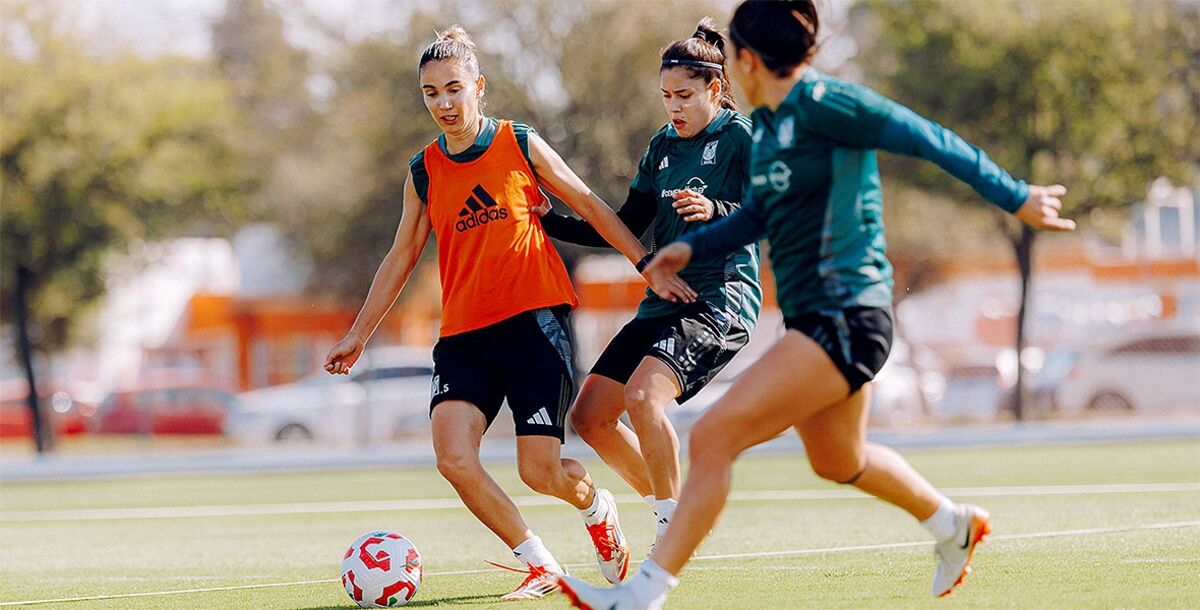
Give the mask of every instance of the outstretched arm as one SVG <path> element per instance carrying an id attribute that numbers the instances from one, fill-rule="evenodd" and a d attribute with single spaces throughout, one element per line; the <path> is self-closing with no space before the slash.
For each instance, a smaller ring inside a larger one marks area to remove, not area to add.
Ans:
<path id="1" fill-rule="evenodd" d="M 559 240 L 591 247 L 612 247 L 586 220 L 554 213 L 547 202 L 537 208 L 538 214 L 543 214 L 541 221 L 548 235 Z M 656 214 L 656 203 L 652 194 L 630 188 L 625 204 L 615 214 L 634 236 L 642 236 L 653 222 Z"/>
<path id="2" fill-rule="evenodd" d="M 593 227 L 609 243 L 636 265 L 646 256 L 646 251 L 638 240 L 624 225 L 608 205 L 591 191 L 546 142 L 532 132 L 529 137 L 530 158 L 540 183 L 569 206 Z M 663 276 L 654 281 L 643 275 L 648 280 L 651 287 L 662 298 L 673 301 L 693 302 L 697 295 L 688 285 L 676 276 Z"/>
<path id="3" fill-rule="evenodd" d="M 378 268 L 365 301 L 347 335 L 331 348 L 326 357 L 324 367 L 330 374 L 348 374 L 361 355 L 366 343 L 396 299 L 413 270 L 428 239 L 431 228 L 430 221 L 417 194 L 410 174 L 404 188 L 402 217 L 391 248 Z"/>
<path id="4" fill-rule="evenodd" d="M 867 88 L 847 83 L 820 81 L 812 84 L 810 94 L 801 98 L 809 119 L 808 128 L 840 144 L 860 148 L 875 148 L 928 160 L 969 185 L 989 201 L 1034 227 L 1055 230 L 1072 230 L 1075 223 L 1058 217 L 1059 199 L 1067 191 L 1061 185 L 1047 186 L 1030 185 L 1015 179 L 988 157 L 984 151 L 966 141 L 952 131 Z"/>

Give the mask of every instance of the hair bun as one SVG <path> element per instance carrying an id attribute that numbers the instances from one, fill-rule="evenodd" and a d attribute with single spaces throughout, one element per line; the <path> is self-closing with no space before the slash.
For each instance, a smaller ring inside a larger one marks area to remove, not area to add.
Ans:
<path id="1" fill-rule="evenodd" d="M 467 33 L 460 25 L 454 24 L 438 34 L 437 42 L 458 42 L 463 44 L 468 47 L 473 51 L 476 49 L 476 46 Z"/>
<path id="2" fill-rule="evenodd" d="M 719 31 L 714 20 L 710 17 L 706 16 L 697 24 L 696 29 L 692 37 L 703 41 L 715 46 L 723 52 L 724 50 L 725 39 Z"/>

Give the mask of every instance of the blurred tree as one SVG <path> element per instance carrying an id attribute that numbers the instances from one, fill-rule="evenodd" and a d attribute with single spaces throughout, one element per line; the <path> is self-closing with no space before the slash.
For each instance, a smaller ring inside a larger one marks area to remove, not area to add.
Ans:
<path id="1" fill-rule="evenodd" d="M 866 46 L 863 58 L 869 75 L 881 92 L 946 125 L 978 145 L 1019 178 L 1038 184 L 1062 183 L 1070 188 L 1063 214 L 1101 226 L 1143 195 L 1152 179 L 1160 175 L 1188 184 L 1200 155 L 1200 17 L 1194 2 L 1142 1 L 1135 5 L 1118 0 L 1083 3 L 1015 1 L 980 3 L 939 0 L 867 0 L 854 15 L 856 38 Z M 1026 345 L 1025 323 L 1035 234 L 1005 215 L 996 215 L 1017 259 L 1021 280 L 1016 343 L 1020 354 Z M 962 200 L 977 201 L 978 197 L 928 164 L 888 157 L 884 169 L 919 187 L 941 190 Z M 1023 416 L 1023 367 L 1019 367 L 1016 417 Z M 945 231 L 929 226 L 928 239 L 941 240 Z"/>
<path id="2" fill-rule="evenodd" d="M 163 238 L 186 230 L 211 232 L 238 222 L 243 213 L 239 195 L 249 183 L 239 168 L 240 159 L 231 143 L 241 131 L 226 92 L 207 65 L 191 59 L 164 57 L 148 60 L 127 53 L 98 58 L 85 52 L 84 38 L 49 6 L 6 1 L 1 6 L 5 41 L 0 52 L 0 119 L 0 171 L 3 193 L 3 222 L 0 230 L 0 296 L 3 322 L 15 324 L 18 354 L 27 376 L 38 451 L 48 449 L 50 429 L 43 424 L 37 399 L 33 352 L 52 353 L 67 344 L 73 322 L 104 293 L 103 271 L 106 254 L 122 250 L 131 241 Z"/>

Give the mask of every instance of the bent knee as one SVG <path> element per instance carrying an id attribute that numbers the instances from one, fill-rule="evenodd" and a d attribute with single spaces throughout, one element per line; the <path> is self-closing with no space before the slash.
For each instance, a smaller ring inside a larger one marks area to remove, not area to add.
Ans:
<path id="1" fill-rule="evenodd" d="M 608 417 L 585 410 L 572 410 L 569 417 L 572 426 L 578 434 L 586 440 L 589 440 L 594 438 L 616 428 L 617 419 Z"/>
<path id="2" fill-rule="evenodd" d="M 438 452 L 436 459 L 436 465 L 439 473 L 448 481 L 453 483 L 471 478 L 482 468 L 478 456 L 467 453 L 457 452 Z"/>
<path id="3" fill-rule="evenodd" d="M 713 418 L 701 418 L 692 429 L 689 436 L 689 460 L 694 464 L 712 460 L 733 461 L 741 452 L 741 448 L 720 422 Z"/>
<path id="4" fill-rule="evenodd" d="M 854 454 L 846 454 L 841 456 L 818 458 L 810 457 L 810 464 L 814 473 L 820 478 L 838 483 L 852 482 L 861 472 L 864 466 L 864 461 L 862 457 Z"/>
<path id="5" fill-rule="evenodd" d="M 521 480 L 533 491 L 543 494 L 548 494 L 556 488 L 555 483 L 561 472 L 562 466 L 558 463 L 521 462 L 518 469 Z"/>

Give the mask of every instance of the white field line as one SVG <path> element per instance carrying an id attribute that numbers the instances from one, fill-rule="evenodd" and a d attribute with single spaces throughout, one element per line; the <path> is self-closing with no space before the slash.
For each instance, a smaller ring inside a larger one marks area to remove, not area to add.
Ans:
<path id="1" fill-rule="evenodd" d="M 458 498 L 428 499 L 258 504 L 144 507 L 132 508 L 0 511 L 0 524 L 23 522 L 49 522 L 142 519 L 169 519 L 178 518 L 279 515 L 462 509 L 463 505 Z M 1200 482 L 1185 483 L 1114 484 L 1082 485 L 967 487 L 941 489 L 950 497 L 974 497 L 1161 493 L 1200 492 Z M 856 490 L 839 488 L 823 490 L 786 490 L 736 491 L 731 494 L 730 501 L 816 501 L 870 499 L 872 497 Z M 519 496 L 512 498 L 518 507 L 550 506 L 562 504 L 561 500 L 546 496 Z M 617 495 L 618 503 L 641 504 L 643 499 L 633 494 Z"/>
<path id="2" fill-rule="evenodd" d="M 148 597 L 155 596 L 180 595 L 253 589 L 339 583 L 338 579 L 326 579 L 173 590 L 163 591 L 67 598 L 0 602 L 0 607 Z M 810 555 L 886 549 L 933 545 L 930 541 L 905 542 L 808 549 L 696 556 L 692 561 Z M 1200 520 L 1116 527 L 1050 531 L 993 536 L 988 537 L 989 542 L 1010 540 L 1076 536 L 1193 527 L 1200 527 Z M 477 574 L 498 572 L 496 568 L 427 572 L 426 577 Z M 718 569 L 743 569 L 743 566 L 725 566 L 721 568 L 706 568 L 707 570 Z M 580 568 L 593 565 L 588 564 L 568 564 L 567 568 Z"/>

